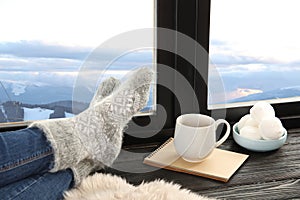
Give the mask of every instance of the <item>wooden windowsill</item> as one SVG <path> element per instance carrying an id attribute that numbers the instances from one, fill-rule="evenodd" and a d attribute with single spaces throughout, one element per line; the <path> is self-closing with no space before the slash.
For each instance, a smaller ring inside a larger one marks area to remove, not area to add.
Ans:
<path id="1" fill-rule="evenodd" d="M 143 159 L 142 155 L 146 155 L 156 149 L 160 144 L 150 144 L 137 146 L 127 147 L 123 150 L 113 166 L 101 172 L 115 174 L 123 177 L 129 182 L 136 185 L 142 183 L 158 179 L 162 179 L 180 184 L 184 187 L 200 194 L 212 197 L 230 199 L 300 199 L 300 158 L 299 154 L 300 148 L 300 130 L 293 130 L 289 132 L 286 144 L 278 150 L 264 153 L 257 153 L 246 150 L 239 146 L 231 139 L 225 142 L 220 148 L 251 155 L 248 159 L 227 183 L 220 182 L 200 177 L 152 167 L 142 164 Z"/>

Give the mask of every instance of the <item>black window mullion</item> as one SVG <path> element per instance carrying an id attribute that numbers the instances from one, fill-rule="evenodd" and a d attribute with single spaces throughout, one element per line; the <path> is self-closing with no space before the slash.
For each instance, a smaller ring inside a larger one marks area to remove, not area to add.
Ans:
<path id="1" fill-rule="evenodd" d="M 204 59 L 205 61 L 200 63 L 196 63 L 198 71 L 195 72 L 194 79 L 195 91 L 198 98 L 199 105 L 200 109 L 200 112 L 203 114 L 210 115 L 211 112 L 207 109 L 207 105 L 208 86 L 207 88 L 208 80 L 208 54 L 204 55 L 199 52 L 195 52 L 197 56 L 201 56 L 203 57 L 199 59 Z M 209 30 L 210 8 L 210 0 L 201 0 L 203 1 L 198 1 L 197 6 L 197 12 L 196 33 L 197 35 L 196 40 L 203 49 L 208 53 L 209 47 Z M 202 56 L 207 56 L 205 57 Z"/>
<path id="2" fill-rule="evenodd" d="M 188 0 L 190 1 L 182 0 L 177 0 L 176 9 L 176 31 L 177 31 L 195 40 L 196 38 L 196 25 L 195 27 L 196 22 L 197 0 Z M 182 75 L 183 75 L 194 89 L 194 73 L 195 75 L 194 67 L 195 63 L 190 63 L 186 60 L 177 54 L 175 58 L 175 69 Z M 192 102 L 189 106 L 185 105 L 185 110 L 182 110 L 180 106 L 180 102 L 176 101 L 174 103 L 174 120 L 181 114 L 195 112 L 195 108 Z M 179 82 L 176 82 L 177 79 L 175 75 L 175 90 L 184 90 Z M 179 43 L 183 41 L 177 38 L 176 43 L 176 51 L 184 45 L 184 44 Z M 188 51 L 193 53 L 195 57 L 195 53 L 193 47 L 192 47 Z M 189 96 L 184 98 L 190 98 Z M 195 100 L 190 100 L 195 102 Z"/>
<path id="3" fill-rule="evenodd" d="M 164 86 L 159 84 L 159 79 L 167 78 L 174 82 L 174 78 L 171 74 L 166 77 L 162 76 L 160 64 L 173 68 L 175 68 L 175 55 L 171 52 L 164 50 L 163 46 L 168 46 L 172 49 L 175 48 L 175 38 L 167 36 L 166 34 L 157 31 L 157 71 L 157 104 L 160 104 L 165 110 L 167 114 L 167 118 L 164 126 L 162 130 L 158 130 L 158 133 L 154 135 L 151 132 L 157 132 L 157 130 L 151 130 L 143 129 L 143 133 L 137 133 L 142 135 L 142 137 L 135 137 L 125 133 L 125 135 L 123 139 L 123 143 L 125 146 L 137 144 L 143 144 L 153 142 L 164 141 L 173 134 L 175 125 L 174 116 L 174 103 L 175 99 L 174 95 L 170 89 Z M 165 28 L 175 30 L 176 24 L 175 22 L 176 18 L 175 5 L 176 1 L 172 0 L 157 0 L 156 7 L 157 27 L 161 28 Z M 132 121 L 136 124 L 143 126 L 147 125 L 150 121 L 148 116 L 141 116 L 137 117 L 134 117 Z M 161 116 L 155 115 L 153 116 L 158 118 Z M 129 127 L 128 132 L 130 132 L 130 122 Z M 149 135 L 153 135 L 150 137 L 146 137 Z"/>

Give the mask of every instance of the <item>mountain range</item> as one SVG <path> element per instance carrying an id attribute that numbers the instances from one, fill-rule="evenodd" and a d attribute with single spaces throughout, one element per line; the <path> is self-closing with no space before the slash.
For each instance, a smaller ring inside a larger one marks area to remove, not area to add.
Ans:
<path id="1" fill-rule="evenodd" d="M 238 98 L 232 100 L 228 100 L 227 103 L 235 103 L 239 102 L 256 101 L 261 100 L 278 99 L 296 97 L 300 97 L 300 87 L 296 86 L 298 87 L 289 87 L 278 89 L 267 91 L 261 93 L 253 94 L 246 96 Z"/>

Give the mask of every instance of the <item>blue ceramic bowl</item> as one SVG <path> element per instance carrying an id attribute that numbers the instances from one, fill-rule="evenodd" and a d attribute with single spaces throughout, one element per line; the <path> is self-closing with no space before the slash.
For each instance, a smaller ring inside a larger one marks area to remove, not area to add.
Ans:
<path id="1" fill-rule="evenodd" d="M 237 123 L 233 126 L 233 137 L 236 143 L 245 148 L 252 151 L 261 152 L 265 152 L 275 150 L 283 146 L 286 141 L 287 137 L 287 132 L 284 128 L 284 132 L 282 137 L 277 140 L 259 140 L 249 139 L 244 137 L 239 134 Z"/>

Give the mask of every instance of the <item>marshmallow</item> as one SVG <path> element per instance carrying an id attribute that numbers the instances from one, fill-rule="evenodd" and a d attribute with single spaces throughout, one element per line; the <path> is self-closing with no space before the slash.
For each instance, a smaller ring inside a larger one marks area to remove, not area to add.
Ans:
<path id="1" fill-rule="evenodd" d="M 249 115 L 251 114 L 248 114 L 244 116 L 239 120 L 237 127 L 238 125 L 238 130 L 240 130 L 245 126 L 251 126 L 258 127 L 259 124 Z"/>
<path id="2" fill-rule="evenodd" d="M 244 126 L 248 126 L 257 127 L 258 129 L 259 123 L 251 117 L 245 122 Z"/>
<path id="3" fill-rule="evenodd" d="M 238 130 L 240 130 L 244 127 L 245 123 L 249 120 L 248 119 L 252 118 L 250 116 L 250 114 L 248 114 L 244 116 L 239 120 L 237 127 L 238 125 Z"/>
<path id="4" fill-rule="evenodd" d="M 275 117 L 275 112 L 273 108 L 269 103 L 265 102 L 262 101 L 255 104 L 250 110 L 250 114 L 253 119 L 258 123 L 260 123 L 263 119 L 267 118 L 271 118 Z"/>
<path id="5" fill-rule="evenodd" d="M 240 135 L 246 138 L 256 140 L 260 140 L 261 138 L 261 136 L 258 128 L 256 127 L 248 126 L 244 126 L 240 131 Z"/>
<path id="6" fill-rule="evenodd" d="M 261 133 L 263 139 L 268 140 L 276 140 L 280 138 L 283 135 L 284 129 L 281 122 L 277 117 L 272 117 L 274 118 L 270 118 L 264 119 L 262 120 L 259 126 L 259 129 Z"/>

